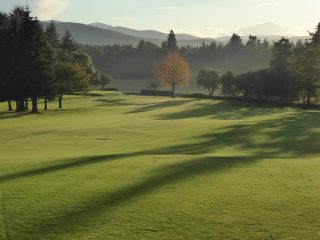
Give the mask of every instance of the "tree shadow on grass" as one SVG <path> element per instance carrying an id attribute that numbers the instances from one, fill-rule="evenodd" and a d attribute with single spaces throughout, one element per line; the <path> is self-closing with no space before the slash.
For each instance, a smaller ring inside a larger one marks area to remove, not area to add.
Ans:
<path id="1" fill-rule="evenodd" d="M 196 137 L 193 142 L 169 147 L 158 152 L 158 154 L 178 154 L 180 153 L 192 155 L 206 154 L 220 149 L 233 147 L 235 152 L 249 151 L 257 157 L 269 158 L 280 157 L 291 157 L 295 158 L 309 155 L 320 154 L 319 143 L 320 145 L 320 128 L 317 126 L 320 121 L 320 113 L 305 112 L 298 114 L 294 114 L 284 117 L 250 123 L 237 124 L 218 129 Z"/>
<path id="2" fill-rule="evenodd" d="M 222 171 L 226 171 L 240 165 L 250 164 L 268 158 L 281 157 L 281 154 L 286 154 L 288 159 L 296 158 L 310 154 L 320 154 L 319 146 L 320 136 L 320 131 L 313 131 L 317 124 L 314 114 L 304 112 L 299 115 L 294 115 L 279 119 L 268 120 L 251 125 L 245 124 L 241 124 L 227 127 L 217 132 L 213 132 L 198 136 L 199 141 L 195 143 L 177 145 L 166 148 L 151 151 L 141 152 L 138 154 L 177 154 L 196 155 L 211 153 L 214 148 L 219 149 L 224 147 L 233 145 L 240 150 L 252 150 L 248 156 L 232 156 L 228 157 L 222 156 L 215 157 L 209 156 L 193 160 L 158 168 L 153 170 L 150 177 L 142 181 L 125 187 L 112 192 L 106 192 L 92 197 L 87 200 L 76 205 L 83 207 L 64 212 L 56 218 L 48 219 L 37 224 L 39 233 L 46 231 L 50 233 L 59 234 L 59 229 L 63 229 L 61 235 L 71 233 L 81 222 L 81 228 L 84 232 L 88 226 L 85 222 L 91 222 L 100 214 L 106 213 L 106 211 L 112 211 L 115 207 L 123 205 L 133 201 L 164 187 L 170 184 L 175 184 L 199 176 L 216 174 Z M 267 138 L 263 141 L 256 142 L 250 137 L 253 135 L 263 135 Z M 50 223 L 50 225 L 42 223 L 44 222 Z"/>
<path id="3" fill-rule="evenodd" d="M 29 112 L 18 113 L 14 112 L 7 112 L 3 113 L 0 113 L 0 121 L 3 120 L 13 119 L 20 118 L 27 116 L 28 116 L 28 114 Z"/>
<path id="4" fill-rule="evenodd" d="M 0 183 L 12 180 L 34 176 L 52 173 L 55 172 L 66 170 L 72 168 L 84 167 L 90 165 L 104 162 L 113 161 L 122 158 L 130 157 L 140 153 L 134 153 L 132 154 L 119 154 L 109 155 L 91 156 L 80 158 L 76 158 L 68 160 L 65 160 L 64 162 L 50 166 L 48 166 L 41 168 L 30 170 L 0 176 Z"/>
<path id="5" fill-rule="evenodd" d="M 222 171 L 230 169 L 239 165 L 250 164 L 258 159 L 247 157 L 248 158 L 236 157 L 205 157 L 202 158 L 158 168 L 152 171 L 152 176 L 140 182 L 132 184 L 112 192 L 106 192 L 90 198 L 89 199 L 76 205 L 84 206 L 80 208 L 75 208 L 69 211 L 63 212 L 56 218 L 51 219 L 47 219 L 34 225 L 38 228 L 39 233 L 45 232 L 50 234 L 61 235 L 67 234 L 74 231 L 74 227 L 79 227 L 79 222 L 81 225 L 81 231 L 86 231 L 87 224 L 86 223 L 94 221 L 99 215 L 104 213 L 107 211 L 112 211 L 115 206 L 124 205 L 152 192 L 165 187 L 170 184 L 175 184 L 183 181 L 187 181 L 192 178 L 209 174 L 216 174 Z"/>
<path id="6" fill-rule="evenodd" d="M 121 206 L 171 184 L 187 181 L 191 178 L 208 174 L 214 174 L 231 169 L 241 164 L 250 164 L 266 158 L 293 158 L 304 157 L 311 153 L 319 157 L 320 130 L 318 125 L 320 121 L 320 113 L 311 111 L 295 111 L 295 112 L 276 118 L 254 122 L 246 122 L 229 126 L 219 129 L 214 129 L 196 137 L 192 142 L 182 143 L 158 149 L 139 151 L 131 153 L 100 156 L 92 156 L 74 159 L 42 168 L 0 176 L 1 183 L 6 181 L 56 172 L 79 167 L 87 167 L 93 164 L 101 163 L 146 155 L 165 155 L 176 154 L 197 156 L 203 154 L 211 154 L 226 147 L 234 147 L 234 154 L 247 150 L 249 156 L 223 157 L 216 157 L 208 156 L 181 163 L 158 168 L 152 172 L 150 177 L 140 182 L 128 185 L 113 192 L 104 192 L 88 197 L 88 200 L 76 204 L 74 208 L 68 211 L 61 209 L 61 213 L 56 217 L 45 219 L 37 219 L 33 224 L 38 235 L 45 232 L 58 236 L 70 233 L 80 226 L 83 231 L 87 230 L 88 222 L 93 222 L 95 218 L 109 210 L 114 210 L 116 206 Z"/>
<path id="7" fill-rule="evenodd" d="M 129 103 L 124 99 L 96 99 L 98 100 L 93 100 L 97 103 L 99 104 L 95 105 L 99 107 L 112 106 L 126 106 L 131 104 Z"/>
<path id="8" fill-rule="evenodd" d="M 199 102 L 196 107 L 192 106 L 188 109 L 183 111 L 171 113 L 162 114 L 157 116 L 159 120 L 179 120 L 193 118 L 204 117 L 208 117 L 221 120 L 233 120 L 242 119 L 255 116 L 260 116 L 269 114 L 276 113 L 283 111 L 282 109 L 272 106 L 257 106 L 252 104 L 242 103 L 225 102 L 219 101 L 221 102 L 215 102 L 211 103 L 205 102 Z"/>
<path id="9" fill-rule="evenodd" d="M 161 109 L 161 108 L 172 107 L 187 103 L 195 100 L 168 100 L 160 102 L 155 103 L 135 102 L 136 101 L 130 102 L 126 99 L 98 99 L 94 101 L 100 104 L 96 105 L 100 107 L 121 106 L 137 106 L 137 109 L 128 112 L 126 112 L 130 114 L 139 113 Z"/>
<path id="10" fill-rule="evenodd" d="M 61 171 L 72 168 L 89 166 L 93 164 L 100 163 L 138 156 L 145 155 L 189 155 L 212 154 L 219 150 L 226 148 L 233 148 L 235 152 L 239 152 L 246 151 L 252 153 L 256 157 L 262 158 L 275 157 L 293 157 L 293 158 L 315 154 L 320 154 L 319 143 L 320 145 L 320 128 L 317 126 L 320 121 L 320 112 L 310 112 L 302 111 L 283 117 L 262 121 L 238 124 L 233 125 L 218 129 L 214 129 L 204 134 L 195 137 L 187 142 L 156 149 L 144 150 L 131 153 L 108 155 L 91 156 L 67 160 L 63 162 L 53 163 L 52 165 L 37 169 L 29 170 L 0 176 L 0 183 L 6 181 L 54 172 Z"/>
<path id="11" fill-rule="evenodd" d="M 168 100 L 170 101 L 165 101 L 157 103 L 149 104 L 146 106 L 136 109 L 132 111 L 128 112 L 129 114 L 142 113 L 152 111 L 159 110 L 163 108 L 174 107 L 181 105 L 186 104 L 192 101 L 190 100 Z"/>

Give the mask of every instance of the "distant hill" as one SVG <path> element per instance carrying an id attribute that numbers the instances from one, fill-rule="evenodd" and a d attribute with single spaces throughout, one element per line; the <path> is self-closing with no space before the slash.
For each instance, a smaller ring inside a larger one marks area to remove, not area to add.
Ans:
<path id="1" fill-rule="evenodd" d="M 92 23 L 88 25 L 93 26 L 99 28 L 105 29 L 109 29 L 113 28 L 113 26 L 98 22 L 94 23 Z"/>
<path id="2" fill-rule="evenodd" d="M 101 23 L 93 23 L 88 25 L 79 23 L 63 22 L 55 21 L 59 34 L 63 34 L 67 29 L 71 32 L 77 42 L 84 44 L 96 45 L 100 46 L 105 45 L 113 45 L 117 44 L 122 45 L 137 45 L 142 40 L 149 41 L 155 44 L 159 45 L 167 39 L 167 34 L 158 31 L 150 30 L 138 30 L 122 27 L 113 27 L 113 26 Z M 269 23 L 267 24 L 259 25 L 241 29 L 238 32 L 245 37 L 242 37 L 244 44 L 248 39 L 248 33 L 256 35 L 261 39 L 267 38 L 270 41 L 278 41 L 283 35 L 271 34 L 261 34 L 268 32 L 278 32 L 288 29 L 274 24 Z M 224 44 L 228 42 L 230 38 L 230 36 L 221 37 L 216 39 L 206 38 L 201 38 L 186 34 L 176 34 L 179 46 L 183 45 L 198 46 L 204 44 L 202 43 L 209 44 L 215 40 Z M 295 42 L 300 39 L 304 40 L 309 37 L 303 36 L 294 36 L 288 38 Z M 45 28 L 51 21 L 41 22 Z M 259 28 L 265 28 L 263 30 Z"/>
<path id="3" fill-rule="evenodd" d="M 167 34 L 152 30 L 136 30 L 128 28 L 120 27 L 114 27 L 101 23 L 93 23 L 88 25 L 79 23 L 65 22 L 61 22 L 55 21 L 56 26 L 59 34 L 62 35 L 66 30 L 70 31 L 76 41 L 82 44 L 99 45 L 97 46 L 108 45 L 113 45 L 117 44 L 122 45 L 136 45 L 142 40 L 149 41 L 155 44 L 159 45 L 167 39 Z M 180 45 L 188 45 L 197 46 L 202 44 L 203 40 L 200 38 L 196 37 L 186 34 L 177 34 L 176 36 Z M 42 23 L 45 29 L 51 21 L 46 21 Z"/>
<path id="4" fill-rule="evenodd" d="M 93 26 L 104 29 L 110 29 L 115 31 L 133 36 L 144 39 L 157 39 L 166 40 L 167 36 L 167 33 L 165 33 L 153 30 L 137 30 L 124 27 L 118 27 L 120 26 L 114 27 L 101 23 L 92 23 L 91 26 Z M 186 34 L 176 34 L 176 37 L 181 40 L 197 40 L 201 39 L 201 38 Z"/>
<path id="5" fill-rule="evenodd" d="M 287 37 L 290 41 L 295 42 L 299 41 L 300 40 L 305 40 L 309 38 L 306 36 L 290 36 L 292 37 L 283 36 L 279 35 L 279 36 L 272 35 L 274 36 L 268 35 L 258 35 L 256 36 L 262 40 L 266 39 L 271 43 L 279 40 L 283 37 Z M 220 42 L 224 44 L 228 43 L 230 39 L 230 36 L 225 36 L 227 37 L 221 37 L 216 39 L 216 41 Z M 245 43 L 248 41 L 249 37 L 249 35 L 245 36 L 241 36 L 243 43 Z"/>
<path id="6" fill-rule="evenodd" d="M 294 31 L 288 27 L 275 24 L 276 23 L 269 22 L 267 23 L 259 24 L 257 25 L 244 28 L 238 30 L 238 32 L 242 35 L 248 35 L 252 34 L 262 36 L 287 35 L 288 33 Z"/>
<path id="7" fill-rule="evenodd" d="M 125 45 L 136 45 L 141 39 L 134 36 L 127 35 L 119 32 L 108 29 L 104 29 L 84 24 L 79 23 L 63 22 L 57 22 L 56 25 L 59 34 L 63 34 L 66 30 L 70 31 L 76 41 L 82 44 L 99 45 L 112 45 L 116 44 Z M 43 22 L 44 28 L 50 23 L 46 22 Z"/>

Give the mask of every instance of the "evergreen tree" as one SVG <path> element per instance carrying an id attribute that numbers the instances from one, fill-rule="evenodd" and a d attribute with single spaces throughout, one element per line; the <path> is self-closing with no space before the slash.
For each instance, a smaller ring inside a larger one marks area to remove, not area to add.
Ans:
<path id="1" fill-rule="evenodd" d="M 265 38 L 261 44 L 261 47 L 265 49 L 269 49 L 270 45 L 266 38 Z"/>
<path id="2" fill-rule="evenodd" d="M 274 43 L 273 52 L 273 59 L 271 62 L 271 68 L 273 75 L 272 81 L 273 91 L 274 96 L 280 97 L 284 102 L 288 97 L 292 97 L 294 93 L 295 84 L 295 80 L 290 73 L 288 66 L 288 62 L 291 52 L 293 45 L 288 39 L 284 38 Z"/>
<path id="3" fill-rule="evenodd" d="M 33 113 L 38 111 L 38 107 L 37 102 L 39 97 L 44 97 L 51 93 L 54 77 L 54 62 L 52 49 L 47 41 L 45 34 L 42 29 L 41 23 L 36 19 L 30 16 L 30 12 L 28 9 L 24 9 L 24 15 L 19 32 L 20 39 L 19 54 L 19 63 L 21 71 L 19 80 L 24 87 L 23 99 L 31 98 L 32 102 L 32 111 Z"/>
<path id="4" fill-rule="evenodd" d="M 163 55 L 166 55 L 168 52 L 168 43 L 169 42 L 165 41 L 163 43 L 162 41 L 161 47 L 161 51 Z"/>
<path id="5" fill-rule="evenodd" d="M 316 31 L 314 33 L 310 33 L 311 38 L 310 41 L 311 41 L 310 43 L 311 45 L 316 47 L 320 46 L 320 23 L 319 23 L 316 28 Z"/>
<path id="6" fill-rule="evenodd" d="M 8 110 L 12 112 L 11 99 L 9 94 L 10 92 L 9 84 L 10 85 L 9 79 L 8 62 L 9 55 L 8 42 L 8 15 L 0 12 L 0 65 L 0 101 L 8 101 Z"/>
<path id="7" fill-rule="evenodd" d="M 241 38 L 239 35 L 234 33 L 231 38 L 228 44 L 227 43 L 227 47 L 231 48 L 232 49 L 239 49 L 243 47 L 244 46 Z"/>
<path id="8" fill-rule="evenodd" d="M 247 43 L 246 42 L 246 47 L 251 48 L 255 48 L 259 46 L 260 44 L 260 38 L 259 40 L 257 36 L 249 35 L 249 39 Z"/>
<path id="9" fill-rule="evenodd" d="M 168 36 L 167 41 L 167 48 L 169 53 L 173 53 L 178 51 L 177 41 L 176 38 L 175 34 L 173 30 L 171 30 Z"/>
<path id="10" fill-rule="evenodd" d="M 69 52 L 74 52 L 78 50 L 79 48 L 79 47 L 77 43 L 73 38 L 72 34 L 68 31 L 66 31 L 62 37 L 61 44 L 61 48 Z"/>
<path id="11" fill-rule="evenodd" d="M 51 22 L 46 29 L 46 34 L 47 40 L 51 45 L 54 48 L 58 48 L 60 44 L 59 39 L 59 34 L 57 33 L 57 29 L 54 23 L 54 21 L 51 21 Z"/>
<path id="12" fill-rule="evenodd" d="M 23 44 L 24 44 L 29 40 L 25 40 L 22 31 L 22 25 L 30 13 L 29 8 L 20 7 L 16 7 L 11 11 L 9 16 L 8 37 L 8 41 L 7 48 L 9 49 L 8 66 L 8 71 L 10 84 L 9 89 L 10 89 L 9 93 L 12 99 L 16 101 L 16 110 L 17 112 L 25 110 L 25 101 L 28 97 L 27 94 L 26 79 L 23 78 L 23 74 L 25 70 L 24 66 L 26 59 L 22 57 L 25 51 Z"/>

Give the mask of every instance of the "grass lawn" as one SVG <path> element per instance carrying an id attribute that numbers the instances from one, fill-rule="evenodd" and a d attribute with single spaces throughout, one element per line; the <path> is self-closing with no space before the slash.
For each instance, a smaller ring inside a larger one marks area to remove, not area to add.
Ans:
<path id="1" fill-rule="evenodd" d="M 28 114 L 6 113 L 6 103 L 0 103 L 0 240 L 41 240 L 66 239 L 70 240 L 99 239 L 166 239 L 170 240 L 203 239 L 320 239 L 320 112 L 204 100 L 158 98 L 107 94 L 99 97 L 69 97 L 64 101 L 64 111 L 57 111 L 57 103 L 50 103 L 51 110 L 34 115 Z"/>

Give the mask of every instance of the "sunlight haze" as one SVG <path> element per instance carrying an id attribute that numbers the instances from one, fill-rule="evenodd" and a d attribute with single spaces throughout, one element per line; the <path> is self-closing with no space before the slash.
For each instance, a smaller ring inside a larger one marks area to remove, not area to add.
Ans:
<path id="1" fill-rule="evenodd" d="M 123 26 L 136 29 L 152 29 L 166 32 L 172 28 L 178 33 L 186 33 L 202 37 L 216 37 L 229 35 L 234 32 L 239 32 L 240 29 L 254 25 L 271 22 L 288 28 L 281 34 L 293 36 L 302 36 L 307 35 L 307 31 L 314 31 L 315 23 L 320 20 L 318 12 L 320 5 L 320 1 L 316 0 L 308 0 L 304 1 L 296 0 L 246 0 L 242 1 L 234 0 L 200 0 L 196 1 L 192 0 L 143 0 L 139 1 L 125 0 L 112 1 L 96 0 L 5 0 L 1 0 L 0 9 L 6 11 L 19 4 L 29 4 L 35 14 L 42 20 L 49 20 L 54 19 L 62 21 L 87 23 L 100 22 L 115 26 Z"/>

